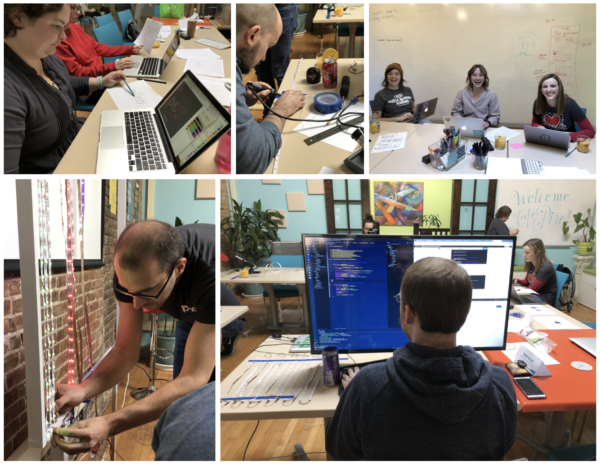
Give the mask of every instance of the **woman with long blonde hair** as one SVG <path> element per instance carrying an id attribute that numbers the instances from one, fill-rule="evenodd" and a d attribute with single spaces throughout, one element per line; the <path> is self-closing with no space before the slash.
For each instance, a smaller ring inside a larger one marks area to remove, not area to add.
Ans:
<path id="1" fill-rule="evenodd" d="M 537 238 L 526 241 L 523 245 L 523 252 L 525 263 L 526 278 L 522 280 L 513 277 L 514 282 L 526 287 L 538 293 L 541 298 L 550 305 L 554 305 L 558 291 L 556 271 L 551 261 L 547 258 L 544 244 L 542 240 Z"/>

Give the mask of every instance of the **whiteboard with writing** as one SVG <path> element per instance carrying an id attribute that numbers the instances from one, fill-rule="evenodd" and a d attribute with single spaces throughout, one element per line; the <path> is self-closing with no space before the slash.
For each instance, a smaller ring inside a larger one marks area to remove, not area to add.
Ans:
<path id="1" fill-rule="evenodd" d="M 370 45 L 369 97 L 371 101 L 381 88 L 387 64 L 397 62 L 403 67 L 406 86 L 411 87 L 417 104 L 438 97 L 437 110 L 429 119 L 439 124 L 443 117 L 449 115 L 458 90 L 465 86 L 468 70 L 475 64 L 481 64 L 487 68 L 491 88 L 497 93 L 501 112 L 500 124 L 507 126 L 531 124 L 533 104 L 537 96 L 537 87 L 540 77 L 551 72 L 560 76 L 567 93 L 582 107 L 587 109 L 587 115 L 592 125 L 596 125 L 596 4 L 546 4 L 371 4 L 369 10 Z"/>
<path id="2" fill-rule="evenodd" d="M 530 238 L 540 238 L 546 246 L 573 246 L 572 239 L 581 239 L 581 233 L 573 234 L 575 223 L 572 215 L 581 212 L 586 217 L 588 208 L 594 213 L 596 201 L 596 180 L 499 180 L 496 201 L 496 210 L 500 207 L 506 205 L 512 209 L 512 213 L 506 224 L 510 230 L 518 228 L 517 244 L 521 245 Z M 571 228 L 568 235 L 564 236 L 562 230 L 563 221 L 567 221 Z"/>

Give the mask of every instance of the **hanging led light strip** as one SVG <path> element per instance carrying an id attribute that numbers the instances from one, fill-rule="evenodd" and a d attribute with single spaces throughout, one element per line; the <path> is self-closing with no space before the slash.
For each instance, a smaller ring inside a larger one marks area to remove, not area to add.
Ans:
<path id="1" fill-rule="evenodd" d="M 42 308 L 42 344 L 44 359 L 44 380 L 45 428 L 46 442 L 50 441 L 53 428 L 57 418 L 57 414 L 54 403 L 55 395 L 55 339 L 54 316 L 52 300 L 51 249 L 50 226 L 50 213 L 48 184 L 46 180 L 37 180 L 38 204 L 39 256 Z"/>
<path id="2" fill-rule="evenodd" d="M 80 187 L 79 206 L 80 216 L 79 235 L 81 272 L 81 279 L 82 287 L 85 287 L 84 270 L 84 235 L 85 203 L 85 180 L 78 180 L 78 186 Z M 94 368 L 92 360 L 93 351 L 89 318 L 89 313 L 85 290 L 82 288 L 83 301 L 83 305 L 85 320 L 87 340 L 87 348 L 88 360 L 92 372 L 94 372 Z"/>
<path id="3" fill-rule="evenodd" d="M 64 193 L 66 200 L 66 234 L 65 231 L 65 225 L 64 216 L 62 217 L 63 227 L 63 233 L 65 236 L 65 247 L 67 278 L 68 297 L 67 330 L 68 350 L 67 359 L 67 366 L 68 384 L 75 384 L 75 345 L 74 324 L 75 280 L 73 262 L 74 240 L 74 224 L 72 200 L 72 184 L 71 180 L 66 180 L 66 186 Z M 61 214 L 63 205 L 62 202 L 62 181 L 61 184 Z"/>

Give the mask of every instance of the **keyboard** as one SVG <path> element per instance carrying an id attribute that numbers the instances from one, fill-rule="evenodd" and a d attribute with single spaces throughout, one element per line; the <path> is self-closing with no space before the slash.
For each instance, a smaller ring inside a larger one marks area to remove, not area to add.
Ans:
<path id="1" fill-rule="evenodd" d="M 137 112 L 125 112 L 125 118 L 129 171 L 140 171 L 161 170 L 167 168 L 163 151 L 160 145 L 160 140 L 157 135 L 152 114 L 148 111 L 139 111 Z"/>
<path id="2" fill-rule="evenodd" d="M 142 64 L 138 73 L 139 75 L 148 76 L 153 76 L 157 74 L 158 69 L 161 59 L 157 58 L 144 58 Z"/>
<path id="3" fill-rule="evenodd" d="M 216 48 L 220 50 L 223 50 L 231 47 L 231 44 L 225 43 L 220 42 L 209 39 L 204 38 L 197 41 L 195 42 L 211 47 Z"/>
<path id="4" fill-rule="evenodd" d="M 521 159 L 521 162 L 523 174 L 539 174 L 543 173 L 544 169 L 543 167 L 543 163 L 538 161 L 532 160 Z"/>
<path id="5" fill-rule="evenodd" d="M 357 367 L 360 369 L 369 365 L 381 363 L 387 361 L 387 359 L 383 359 L 385 360 L 380 360 L 363 363 L 356 364 L 352 363 L 352 364 L 341 367 L 340 379 L 349 368 L 353 368 Z M 338 394 L 341 398 L 341 396 L 344 391 L 344 389 L 342 384 L 341 381 L 338 387 Z"/>

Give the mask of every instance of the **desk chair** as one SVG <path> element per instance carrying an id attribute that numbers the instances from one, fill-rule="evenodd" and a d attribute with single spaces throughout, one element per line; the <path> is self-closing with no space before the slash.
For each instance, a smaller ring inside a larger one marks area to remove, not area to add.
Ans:
<path id="1" fill-rule="evenodd" d="M 158 317 L 159 314 L 166 314 L 162 311 L 149 311 L 144 308 L 143 313 L 151 315 L 151 328 L 150 351 L 150 362 L 149 366 L 150 376 L 149 385 L 146 387 L 139 388 L 132 390 L 130 396 L 137 400 L 142 399 L 156 391 L 158 389 L 154 386 L 156 365 L 156 358 L 163 359 L 169 359 L 174 356 L 166 357 L 167 358 L 157 355 L 157 339 Z M 170 350 L 161 348 L 162 351 L 166 351 L 172 353 Z"/>
<path id="2" fill-rule="evenodd" d="M 112 14 L 108 13 L 103 15 L 95 17 L 97 23 L 99 28 L 100 27 L 105 26 L 111 23 L 115 23 L 116 24 L 112 15 Z"/>
<path id="3" fill-rule="evenodd" d="M 373 104 L 374 104 L 374 100 L 370 100 L 369 102 L 371 110 L 372 110 Z"/>
<path id="4" fill-rule="evenodd" d="M 127 38 L 127 28 L 129 21 L 133 19 L 133 17 L 130 9 L 126 10 L 117 12 L 120 21 L 122 33 L 122 38 L 124 45 L 134 45 L 134 42 L 129 41 Z"/>
<path id="5" fill-rule="evenodd" d="M 77 112 L 77 111 L 92 112 L 95 106 L 94 104 L 87 104 L 89 103 L 83 101 L 78 97 L 76 97 L 76 103 L 75 101 L 74 111 Z"/>
<path id="6" fill-rule="evenodd" d="M 154 7 L 154 12 L 153 16 L 157 18 L 160 18 L 160 6 L 159 4 L 155 4 Z"/>
<path id="7" fill-rule="evenodd" d="M 557 293 L 555 301 L 553 305 L 556 309 L 559 309 L 559 302 L 561 291 L 562 291 L 569 276 L 568 274 L 562 272 L 556 271 L 557 283 Z"/>
<path id="8" fill-rule="evenodd" d="M 95 36 L 97 41 L 103 44 L 110 46 L 124 46 L 121 34 L 119 31 L 117 24 L 113 21 L 113 22 L 107 25 L 99 27 L 93 30 Z M 111 63 L 123 57 L 119 56 L 117 57 L 103 57 L 103 63 Z"/>
<path id="9" fill-rule="evenodd" d="M 350 37 L 349 31 L 349 27 L 347 23 L 338 23 L 336 30 L 336 36 L 335 49 L 339 51 L 339 37 Z M 355 37 L 359 37 L 364 36 L 364 23 L 359 23 L 356 30 Z M 354 58 L 353 56 L 348 58 Z"/>

